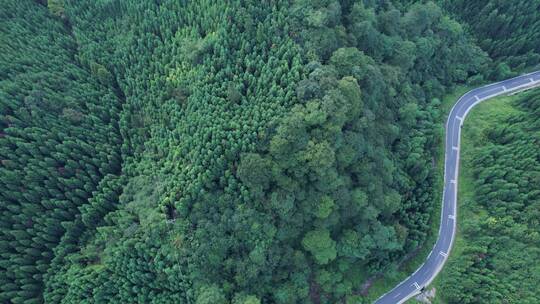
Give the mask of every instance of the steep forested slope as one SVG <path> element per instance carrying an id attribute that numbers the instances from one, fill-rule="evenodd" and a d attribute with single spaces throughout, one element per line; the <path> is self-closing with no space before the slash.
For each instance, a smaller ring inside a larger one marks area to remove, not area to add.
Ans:
<path id="1" fill-rule="evenodd" d="M 462 221 L 464 244 L 460 254 L 451 259 L 446 271 L 441 278 L 445 297 L 449 303 L 537 303 L 540 299 L 537 291 L 540 283 L 540 269 L 537 262 L 540 258 L 540 231 L 539 227 L 540 195 L 538 188 L 540 177 L 540 95 L 538 92 L 519 98 L 514 104 L 506 106 L 515 110 L 493 111 L 499 115 L 488 115 L 488 110 L 472 113 L 470 124 L 464 126 L 474 129 L 466 134 L 466 140 L 476 143 L 466 155 L 465 168 L 471 171 L 473 183 L 471 199 L 462 202 L 469 216 Z"/>
<path id="2" fill-rule="evenodd" d="M 490 54 L 490 56 L 501 65 L 495 70 L 494 77 L 503 77 L 508 76 L 508 66 L 518 69 L 534 66 L 540 64 L 540 45 L 538 41 L 540 37 L 540 0 L 520 0 L 514 1 L 492 0 L 469 1 L 465 0 L 452 1 L 444 1 L 445 7 L 469 25 L 471 31 L 478 39 L 479 45 Z"/>
<path id="3" fill-rule="evenodd" d="M 99 83 L 89 70 L 81 66 L 75 58 L 77 46 L 61 21 L 52 19 L 46 10 L 28 1 L 4 1 L 0 13 L 0 229 L 0 303 L 38 303 L 42 302 L 43 277 L 54 255 L 53 251 L 69 224 L 79 212 L 78 208 L 96 199 L 93 193 L 99 186 L 114 180 L 120 169 L 120 137 L 117 122 L 120 102 L 109 87 L 111 83 Z"/>
<path id="4" fill-rule="evenodd" d="M 1 299 L 6 302 L 96 303 L 335 303 L 346 298 L 361 303 L 358 291 L 364 279 L 393 267 L 401 258 L 424 243 L 435 201 L 433 157 L 441 132 L 438 98 L 471 75 L 482 74 L 489 59 L 469 38 L 461 26 L 432 2 L 402 5 L 387 1 L 138 1 L 132 0 L 48 1 L 46 6 L 29 0 L 9 1 L 2 13 L 2 109 L 2 156 L 1 178 L 6 190 L 2 190 L 2 288 Z"/>
<path id="5" fill-rule="evenodd" d="M 259 3 L 234 2 L 220 3 L 161 2 L 109 2 L 69 3 L 65 10 L 80 44 L 81 59 L 99 62 L 115 73 L 130 110 L 124 131 L 134 158 L 125 169 L 130 180 L 120 198 L 121 210 L 108 215 L 96 235 L 89 234 L 76 256 L 82 255 L 82 262 L 70 257 L 56 262 L 64 270 L 51 274 L 46 299 L 73 302 L 91 296 L 127 301 L 135 297 L 141 301 L 195 301 L 214 304 L 229 299 L 256 299 L 279 303 L 302 301 L 334 301 L 355 291 L 366 276 L 377 272 L 423 242 L 431 208 L 433 174 L 430 157 L 435 142 L 436 99 L 452 84 L 478 71 L 485 60 L 477 48 L 470 44 L 457 23 L 444 16 L 436 4 L 418 5 L 403 13 L 392 7 L 342 6 L 337 2 Z M 386 43 L 368 47 L 371 39 Z M 423 56 L 410 56 L 419 51 Z"/>
<path id="6" fill-rule="evenodd" d="M 87 249 L 56 262 L 61 271 L 52 273 L 45 298 L 52 302 L 60 301 L 75 302 L 88 297 L 126 302 L 136 299 L 141 302 L 182 302 L 197 298 L 212 303 L 219 303 L 218 298 L 235 296 L 240 301 L 256 290 L 260 293 L 273 289 L 274 268 L 286 269 L 291 262 L 279 260 L 281 253 L 269 260 L 265 257 L 272 249 L 265 247 L 275 232 L 270 215 L 248 206 L 247 190 L 234 175 L 239 153 L 251 151 L 265 138 L 272 121 L 280 118 L 295 101 L 295 87 L 303 72 L 297 46 L 287 37 L 284 8 L 280 6 L 246 4 L 241 8 L 238 3 L 193 2 L 188 4 L 171 1 L 160 4 L 138 1 L 104 2 L 73 3 L 71 8 L 74 33 L 80 43 L 83 60 L 95 60 L 107 65 L 118 77 L 120 87 L 125 93 L 130 114 L 122 123 L 122 131 L 130 143 L 124 147 L 133 152 L 134 157 L 126 166 L 126 174 L 130 179 L 120 199 L 123 208 L 107 217 L 95 236 L 91 234 L 79 245 Z M 261 251 L 257 262 L 250 261 L 249 253 Z M 74 255 L 82 255 L 84 260 L 72 262 Z M 94 16 L 101 18 L 98 26 Z"/>

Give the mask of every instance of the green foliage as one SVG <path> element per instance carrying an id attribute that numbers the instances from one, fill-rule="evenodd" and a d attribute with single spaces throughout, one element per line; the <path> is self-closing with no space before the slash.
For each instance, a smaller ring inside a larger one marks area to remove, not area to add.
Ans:
<path id="1" fill-rule="evenodd" d="M 233 302 L 233 304 L 260 304 L 261 302 L 257 297 L 252 295 L 246 295 L 248 296 L 241 295 L 243 296 L 236 296 Z"/>
<path id="2" fill-rule="evenodd" d="M 322 230 L 317 230 L 308 232 L 303 238 L 302 243 L 305 249 L 313 255 L 317 263 L 323 265 L 328 263 L 336 258 L 335 242 L 331 239 L 329 231 L 320 229 Z"/>
<path id="3" fill-rule="evenodd" d="M 540 258 L 540 230 L 538 224 L 538 211 L 540 207 L 540 193 L 537 188 L 540 171 L 540 156 L 538 147 L 540 142 L 540 121 L 538 117 L 540 106 L 540 94 L 534 93 L 520 98 L 511 106 L 519 110 L 514 112 L 504 111 L 504 118 L 496 115 L 477 118 L 480 112 L 473 113 L 471 119 L 482 119 L 484 125 L 475 133 L 471 133 L 470 140 L 478 143 L 470 153 L 470 158 L 464 165 L 470 168 L 474 180 L 472 200 L 465 202 L 465 206 L 474 217 L 465 220 L 460 224 L 463 228 L 464 247 L 461 253 L 446 266 L 447 270 L 441 278 L 445 297 L 448 303 L 536 303 L 540 300 L 537 290 L 540 274 L 537 262 Z"/>
<path id="4" fill-rule="evenodd" d="M 443 1 L 446 8 L 470 26 L 472 32 L 478 39 L 479 45 L 499 64 L 505 64 L 519 70 L 540 64 L 540 47 L 537 42 L 540 37 L 540 32 L 536 29 L 540 23 L 540 13 L 538 9 L 540 1 L 536 0 L 520 0 L 516 1 L 490 0 L 471 1 L 463 0 Z M 505 77 L 496 73 L 492 76 L 496 78 Z"/>
<path id="5" fill-rule="evenodd" d="M 262 158 L 259 154 L 249 153 L 242 156 L 240 163 L 237 170 L 237 174 L 240 180 L 247 186 L 251 188 L 257 189 L 261 191 L 267 189 L 269 185 L 271 173 L 271 166 L 270 162 L 266 159 Z"/>
<path id="6" fill-rule="evenodd" d="M 205 287 L 200 291 L 196 301 L 195 303 L 198 304 L 226 304 L 227 302 L 222 290 L 215 286 L 211 286 L 209 287 Z"/>
<path id="7" fill-rule="evenodd" d="M 114 181 L 120 170 L 121 160 L 119 148 L 121 143 L 120 134 L 116 122 L 119 116 L 119 101 L 109 87 L 99 83 L 74 59 L 76 43 L 59 21 L 51 17 L 46 8 L 30 1 L 4 1 L 0 13 L 1 40 L 0 47 L 0 126 L 0 241 L 0 303 L 43 303 L 44 277 L 56 255 L 68 249 L 64 248 L 55 249 L 75 222 L 81 222 L 80 213 L 86 213 L 81 220 L 88 226 L 96 226 L 102 219 L 102 214 L 115 208 L 117 186 Z M 62 2 L 49 1 L 49 8 L 56 14 L 63 15 Z M 94 252 L 89 252 L 89 260 L 94 261 L 98 258 Z"/>
<path id="8" fill-rule="evenodd" d="M 365 279 L 395 267 L 401 258 L 424 244 L 432 210 L 435 173 L 432 160 L 438 142 L 439 98 L 455 84 L 484 71 L 489 60 L 462 28 L 432 1 L 404 5 L 387 1 L 229 1 L 49 0 L 46 7 L 32 0 L 7 1 L 0 13 L 0 67 L 0 216 L 0 303 L 231 303 L 238 304 L 363 302 L 355 295 Z M 496 72 L 502 77 L 511 71 L 503 63 Z M 483 74 L 470 81 L 482 81 Z"/>
<path id="9" fill-rule="evenodd" d="M 64 17 L 65 15 L 65 13 L 64 0 L 47 0 L 47 6 L 51 13 L 59 17 Z"/>

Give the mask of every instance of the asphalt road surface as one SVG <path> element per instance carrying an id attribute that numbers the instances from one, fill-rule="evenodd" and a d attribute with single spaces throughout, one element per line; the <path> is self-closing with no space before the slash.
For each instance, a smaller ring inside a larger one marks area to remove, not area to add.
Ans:
<path id="1" fill-rule="evenodd" d="M 399 284 L 393 289 L 379 298 L 375 304 L 393 304 L 402 303 L 420 293 L 422 289 L 430 284 L 443 267 L 450 252 L 456 231 L 457 199 L 457 183 L 459 166 L 460 140 L 461 127 L 468 112 L 477 104 L 490 98 L 540 83 L 540 71 L 538 71 L 488 85 L 469 91 L 460 98 L 451 110 L 446 125 L 445 156 L 444 181 L 441 220 L 438 239 L 425 262 L 410 276 Z"/>

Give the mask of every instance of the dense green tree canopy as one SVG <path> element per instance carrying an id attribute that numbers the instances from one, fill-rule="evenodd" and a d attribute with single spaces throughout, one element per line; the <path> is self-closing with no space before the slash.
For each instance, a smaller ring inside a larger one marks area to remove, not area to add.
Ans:
<path id="1" fill-rule="evenodd" d="M 538 28 L 540 24 L 540 0 L 515 0 L 511 1 L 497 0 L 482 0 L 476 1 L 456 0 L 443 0 L 444 6 L 467 24 L 478 39 L 479 45 L 491 55 L 498 63 L 498 69 L 505 69 L 509 66 L 518 69 L 522 69 L 540 64 L 540 46 L 538 42 L 540 35 Z M 494 73 L 494 77 L 503 78 L 508 76 L 510 72 L 502 73 Z"/>
<path id="2" fill-rule="evenodd" d="M 491 76 L 491 60 L 466 31 L 438 2 L 422 1 L 281 0 L 277 1 L 75 0 L 5 0 L 0 11 L 0 263 L 0 302 L 5 303 L 316 303 L 363 302 L 359 291 L 364 281 L 394 268 L 406 256 L 425 244 L 436 200 L 434 157 L 441 143 L 442 125 L 440 98 L 459 84 Z M 524 67 L 535 62 L 533 54 L 523 66 L 498 55 L 496 74 L 507 75 L 511 67 Z M 520 196 L 512 184 L 503 195 Z M 485 41 L 479 45 L 492 54 Z M 533 12 L 526 17 L 537 23 Z"/>
<path id="3" fill-rule="evenodd" d="M 505 113 L 490 117 L 484 116 L 486 125 L 470 135 L 478 144 L 472 149 L 466 165 L 472 167 L 471 175 L 474 179 L 474 190 L 470 201 L 464 201 L 474 218 L 464 219 L 462 224 L 464 236 L 466 240 L 462 253 L 449 261 L 448 269 L 441 278 L 448 303 L 537 303 L 540 299 L 537 291 L 540 280 L 540 269 L 537 262 L 540 258 L 540 230 L 539 226 L 540 196 L 538 189 L 540 173 L 540 120 L 538 115 L 540 108 L 540 94 L 536 92 L 519 98 Z"/>

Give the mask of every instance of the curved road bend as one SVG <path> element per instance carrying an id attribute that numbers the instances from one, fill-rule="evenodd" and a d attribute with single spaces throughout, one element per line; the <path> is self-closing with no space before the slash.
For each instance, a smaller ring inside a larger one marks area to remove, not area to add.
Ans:
<path id="1" fill-rule="evenodd" d="M 460 142 L 460 134 L 463 121 L 468 113 L 474 106 L 483 101 L 499 95 L 505 94 L 531 85 L 540 84 L 540 71 L 534 72 L 474 89 L 466 93 L 459 99 L 451 110 L 446 125 L 444 182 L 441 219 L 438 238 L 432 250 L 423 264 L 410 276 L 399 284 L 393 289 L 379 298 L 374 304 L 399 304 L 420 293 L 422 289 L 430 284 L 441 270 L 450 252 L 456 231 L 457 199 L 457 184 L 459 164 Z"/>

